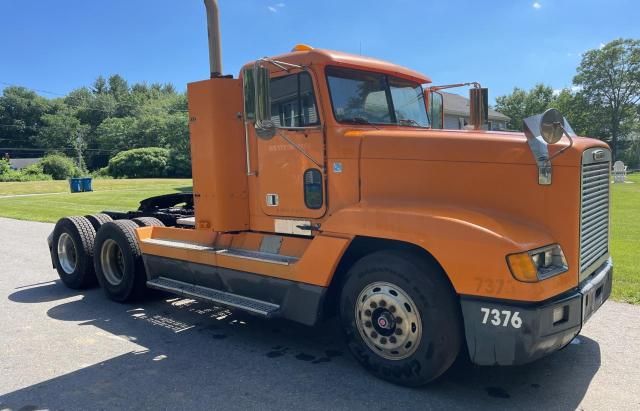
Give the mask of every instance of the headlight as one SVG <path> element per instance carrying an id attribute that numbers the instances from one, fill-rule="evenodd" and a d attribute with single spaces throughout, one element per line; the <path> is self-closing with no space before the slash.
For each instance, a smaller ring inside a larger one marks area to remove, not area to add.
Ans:
<path id="1" fill-rule="evenodd" d="M 562 250 L 558 244 L 554 244 L 526 252 L 508 255 L 507 260 L 511 273 L 517 280 L 527 282 L 536 282 L 566 272 L 568 268 L 566 260 Z"/>

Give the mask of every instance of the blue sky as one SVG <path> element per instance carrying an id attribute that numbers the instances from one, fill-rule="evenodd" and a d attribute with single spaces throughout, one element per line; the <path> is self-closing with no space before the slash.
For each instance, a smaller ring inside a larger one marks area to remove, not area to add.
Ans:
<path id="1" fill-rule="evenodd" d="M 436 84 L 469 81 L 479 81 L 490 88 L 491 99 L 511 91 L 514 86 L 528 88 L 540 81 L 557 89 L 570 85 L 582 52 L 619 37 L 640 38 L 640 3 L 636 0 L 387 0 L 325 0 L 312 2 L 308 0 L 220 0 L 224 72 L 236 75 L 242 64 L 255 58 L 285 52 L 297 43 L 362 54 L 395 62 L 430 75 Z M 201 0 L 0 0 L 0 89 L 8 83 L 60 93 L 91 83 L 98 75 L 121 74 L 131 82 L 171 82 L 183 91 L 187 82 L 207 78 L 208 64 L 204 7 Z"/>

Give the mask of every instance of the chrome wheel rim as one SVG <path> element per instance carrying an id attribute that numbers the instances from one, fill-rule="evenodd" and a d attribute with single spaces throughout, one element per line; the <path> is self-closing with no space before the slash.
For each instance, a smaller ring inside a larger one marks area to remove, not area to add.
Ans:
<path id="1" fill-rule="evenodd" d="M 419 345 L 422 333 L 422 326 L 420 314 L 413 300 L 406 292 L 396 285 L 385 282 L 376 282 L 366 286 L 358 296 L 355 309 L 355 319 L 358 330 L 362 338 L 372 351 L 385 359 L 394 360 L 402 360 L 413 354 Z"/>
<path id="2" fill-rule="evenodd" d="M 117 286 L 122 282 L 125 270 L 124 256 L 120 247 L 114 239 L 106 239 L 102 246 L 100 254 L 100 260 L 103 273 L 106 280 L 110 285 Z"/>
<path id="3" fill-rule="evenodd" d="M 57 248 L 58 259 L 61 269 L 67 274 L 72 274 L 75 270 L 77 266 L 78 260 L 78 255 L 76 247 L 72 237 L 67 232 L 63 232 L 58 239 Z"/>

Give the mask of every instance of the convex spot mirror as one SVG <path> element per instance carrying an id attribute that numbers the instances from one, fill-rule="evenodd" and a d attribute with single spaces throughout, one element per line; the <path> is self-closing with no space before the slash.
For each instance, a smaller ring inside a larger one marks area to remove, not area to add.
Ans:
<path id="1" fill-rule="evenodd" d="M 271 119 L 270 82 L 270 73 L 268 69 L 257 64 L 252 67 L 243 69 L 243 86 L 244 100 L 245 120 L 253 122 L 258 137 L 265 139 L 271 139 L 275 134 L 275 125 Z"/>
<path id="2" fill-rule="evenodd" d="M 540 135 L 547 144 L 555 144 L 561 139 L 565 131 L 563 127 L 564 123 L 564 118 L 560 112 L 556 109 L 550 108 L 543 113 L 540 119 Z"/>
<path id="3" fill-rule="evenodd" d="M 469 90 L 470 110 L 470 122 L 474 127 L 475 129 L 479 129 L 488 123 L 488 88 L 474 87 Z"/>

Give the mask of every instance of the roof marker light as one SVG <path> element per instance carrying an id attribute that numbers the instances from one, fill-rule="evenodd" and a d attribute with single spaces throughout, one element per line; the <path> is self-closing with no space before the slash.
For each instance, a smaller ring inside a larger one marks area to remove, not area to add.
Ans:
<path id="1" fill-rule="evenodd" d="M 313 47 L 306 44 L 297 44 L 293 47 L 292 52 L 301 51 L 310 51 L 314 49 Z"/>

